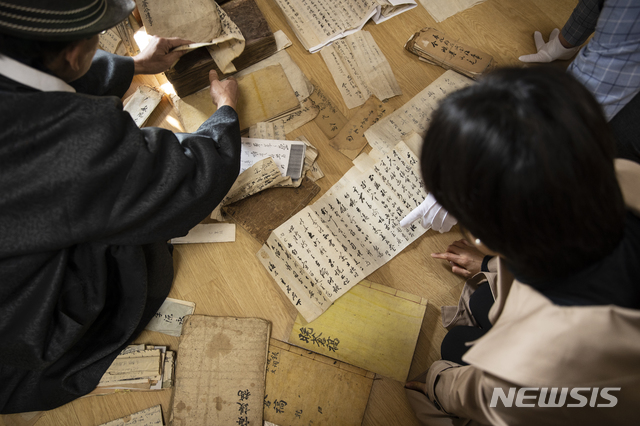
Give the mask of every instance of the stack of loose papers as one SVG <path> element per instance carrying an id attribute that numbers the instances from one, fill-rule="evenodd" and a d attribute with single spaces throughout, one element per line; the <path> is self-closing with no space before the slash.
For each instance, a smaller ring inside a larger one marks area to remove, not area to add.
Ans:
<path id="1" fill-rule="evenodd" d="M 414 0 L 328 0 L 315 2 L 303 0 L 275 0 L 286 17 L 289 24 L 304 47 L 312 53 L 335 41 L 361 29 L 369 19 L 379 23 L 410 9 L 417 5 Z"/>
<path id="2" fill-rule="evenodd" d="M 300 179 L 304 165 L 306 145 L 302 142 L 281 140 L 275 140 L 248 138 L 242 138 L 241 153 L 241 173 L 248 169 L 256 163 L 264 158 L 271 157 L 275 163 L 280 169 L 283 176 L 289 176 L 293 179 Z"/>
<path id="3" fill-rule="evenodd" d="M 173 387 L 173 374 L 175 362 L 175 354 L 171 351 L 167 351 L 166 346 L 141 345 L 130 345 L 121 352 L 102 377 L 96 389 L 89 395 L 112 393 L 121 390 L 158 390 Z"/>

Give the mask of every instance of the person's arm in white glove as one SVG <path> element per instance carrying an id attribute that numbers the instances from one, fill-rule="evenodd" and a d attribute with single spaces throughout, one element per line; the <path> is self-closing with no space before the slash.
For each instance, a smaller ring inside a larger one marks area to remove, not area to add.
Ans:
<path id="1" fill-rule="evenodd" d="M 399 222 L 401 227 L 407 227 L 413 223 L 416 219 L 421 219 L 421 225 L 426 229 L 430 228 L 441 233 L 448 232 L 458 221 L 444 209 L 435 199 L 431 193 L 429 193 L 426 199 L 415 209 Z"/>
<path id="2" fill-rule="evenodd" d="M 542 34 L 538 31 L 534 32 L 534 39 L 537 51 L 537 53 L 533 54 L 520 56 L 519 60 L 523 62 L 542 62 L 546 63 L 554 61 L 558 59 L 564 60 L 569 59 L 574 56 L 576 52 L 580 49 L 580 46 L 571 46 L 564 38 L 558 28 L 555 28 L 551 33 L 549 37 L 549 41 L 545 43 L 543 39 Z"/>

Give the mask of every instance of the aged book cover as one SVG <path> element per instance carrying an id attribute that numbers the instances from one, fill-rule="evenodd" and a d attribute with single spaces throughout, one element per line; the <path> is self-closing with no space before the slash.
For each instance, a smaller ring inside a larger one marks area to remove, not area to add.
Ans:
<path id="1" fill-rule="evenodd" d="M 414 34 L 405 45 L 405 49 L 412 53 L 416 54 L 420 59 L 431 64 L 438 65 L 446 69 L 451 69 L 471 78 L 475 79 L 492 69 L 494 62 L 491 56 L 477 49 L 458 42 L 452 39 L 445 34 L 433 28 L 427 27 Z"/>
<path id="2" fill-rule="evenodd" d="M 310 351 L 271 338 L 267 362 L 266 385 L 264 404 L 264 419 L 277 425 L 324 425 L 361 426 L 369 397 L 375 374 L 365 370 Z"/>
<path id="3" fill-rule="evenodd" d="M 195 426 L 243 424 L 257 426 L 262 425 L 266 364 L 271 325 L 269 321 L 257 318 L 216 317 L 199 315 L 191 315 L 185 322 L 179 346 L 175 374 L 175 390 L 173 399 L 172 424 Z"/>

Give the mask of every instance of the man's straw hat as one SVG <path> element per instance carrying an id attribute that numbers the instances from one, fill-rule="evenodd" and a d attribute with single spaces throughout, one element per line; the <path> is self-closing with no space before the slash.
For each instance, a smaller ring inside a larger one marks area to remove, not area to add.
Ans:
<path id="1" fill-rule="evenodd" d="M 57 41 L 70 41 L 90 37 L 116 25 L 121 22 L 131 13 L 135 6 L 134 0 L 0 0 L 0 32 L 25 39 Z"/>

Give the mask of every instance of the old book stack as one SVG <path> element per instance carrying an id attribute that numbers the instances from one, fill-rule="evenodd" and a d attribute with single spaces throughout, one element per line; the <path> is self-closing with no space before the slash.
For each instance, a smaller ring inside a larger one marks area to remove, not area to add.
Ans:
<path id="1" fill-rule="evenodd" d="M 241 54 L 233 59 L 235 70 L 227 73 L 229 75 L 246 68 L 276 53 L 277 47 L 274 35 L 264 17 L 253 0 L 232 0 L 227 2 L 219 1 L 220 8 L 237 27 L 244 38 L 244 49 Z M 209 85 L 209 70 L 214 69 L 222 75 L 220 68 L 211 56 L 207 49 L 203 47 L 184 55 L 173 68 L 166 72 L 167 79 L 171 82 L 180 97 L 188 96 Z"/>
<path id="2" fill-rule="evenodd" d="M 173 387 L 173 374 L 175 362 L 175 355 L 173 351 L 168 351 L 166 346 L 141 345 L 130 345 L 121 352 L 102 377 L 97 387 L 90 395 L 107 394 L 122 391 L 160 390 Z"/>
<path id="3" fill-rule="evenodd" d="M 487 72 L 492 68 L 494 62 L 492 57 L 488 54 L 477 49 L 455 41 L 445 34 L 433 28 L 427 27 L 414 34 L 405 45 L 405 49 L 418 56 L 420 60 L 431 64 L 440 66 L 446 69 L 451 69 L 470 78 L 475 79 Z"/>

